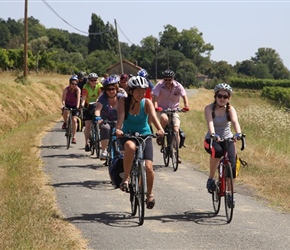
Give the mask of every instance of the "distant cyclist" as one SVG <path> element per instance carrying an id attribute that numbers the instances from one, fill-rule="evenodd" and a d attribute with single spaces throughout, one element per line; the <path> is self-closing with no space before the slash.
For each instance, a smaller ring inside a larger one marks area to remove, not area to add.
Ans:
<path id="1" fill-rule="evenodd" d="M 78 86 L 82 92 L 83 87 L 87 82 L 87 78 L 85 77 L 86 73 L 81 71 L 82 72 L 80 72 L 77 74 L 79 82 L 78 81 Z"/>
<path id="2" fill-rule="evenodd" d="M 62 103 L 63 107 L 69 108 L 78 109 L 80 105 L 80 96 L 81 92 L 79 87 L 77 86 L 78 84 L 78 77 L 75 75 L 69 79 L 69 86 L 65 88 L 64 88 L 62 96 Z M 72 142 L 74 145 L 76 142 L 77 120 L 78 113 L 77 109 L 72 112 L 72 131 L 73 135 Z M 69 110 L 64 109 L 63 112 L 63 116 L 64 122 L 62 126 L 62 129 L 66 129 Z"/>
<path id="3" fill-rule="evenodd" d="M 127 74 L 121 74 L 120 77 L 119 87 L 126 91 L 127 93 L 128 87 L 128 82 L 129 78 Z"/>
<path id="4" fill-rule="evenodd" d="M 156 111 L 161 111 L 167 109 L 177 110 L 179 107 L 180 98 L 182 98 L 184 104 L 183 111 L 189 111 L 188 100 L 184 87 L 178 82 L 174 79 L 175 73 L 171 70 L 168 69 L 163 72 L 163 80 L 159 81 L 154 88 L 153 93 L 153 101 Z M 174 129 L 178 136 L 178 146 L 180 142 L 179 130 L 180 126 L 180 117 L 178 113 L 173 113 L 173 119 Z M 169 121 L 167 114 L 158 112 L 158 116 L 160 120 L 162 127 L 165 128 Z M 157 142 L 160 146 L 162 139 L 161 141 L 158 137 Z M 181 160 L 180 156 L 178 160 L 181 164 Z"/>
<path id="5" fill-rule="evenodd" d="M 100 122 L 100 134 L 102 153 L 101 151 L 100 158 L 102 160 L 106 160 L 107 154 L 107 149 L 110 137 L 110 133 L 111 129 L 109 124 L 104 124 L 103 122 L 104 120 L 113 121 L 117 122 L 117 110 L 118 96 L 117 98 L 119 77 L 118 75 L 112 75 L 103 81 L 103 93 L 97 101 L 96 106 L 95 115 L 96 119 Z M 102 121 L 100 119 L 101 117 Z"/>
<path id="6" fill-rule="evenodd" d="M 85 123 L 84 135 L 85 139 L 85 151 L 88 152 L 90 151 L 89 140 L 91 127 L 91 123 L 95 112 L 96 102 L 101 92 L 102 84 L 98 82 L 98 75 L 95 73 L 90 73 L 88 76 L 88 82 L 83 86 L 82 95 L 82 102 L 81 107 L 85 107 L 84 114 L 83 112 Z"/>
<path id="7" fill-rule="evenodd" d="M 148 80 L 149 87 L 146 92 L 145 94 L 145 98 L 147 98 L 151 100 L 152 100 L 152 95 L 154 87 L 154 84 L 149 80 L 147 71 L 144 69 L 142 69 L 138 71 L 137 74 L 138 76 L 142 76 L 142 77 L 146 78 L 147 82 Z"/>

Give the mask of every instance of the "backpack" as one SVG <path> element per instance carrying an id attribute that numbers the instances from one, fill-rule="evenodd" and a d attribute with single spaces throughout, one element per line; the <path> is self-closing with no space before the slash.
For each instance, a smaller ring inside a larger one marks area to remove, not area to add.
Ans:
<path id="1" fill-rule="evenodd" d="M 179 148 L 185 147 L 184 143 L 186 138 L 184 131 L 180 128 L 179 131 L 180 141 Z"/>
<path id="2" fill-rule="evenodd" d="M 123 154 L 117 154 L 114 158 L 111 165 L 109 167 L 109 172 L 110 178 L 112 182 L 112 183 L 116 188 L 120 188 L 119 187 L 122 181 L 122 177 L 120 176 L 122 175 L 124 171 L 123 164 Z"/>

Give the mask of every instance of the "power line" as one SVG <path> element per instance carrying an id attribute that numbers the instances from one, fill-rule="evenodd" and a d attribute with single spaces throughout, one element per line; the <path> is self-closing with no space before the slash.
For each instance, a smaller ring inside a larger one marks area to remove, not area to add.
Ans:
<path id="1" fill-rule="evenodd" d="M 43 3 L 56 15 L 64 22 L 74 29 L 82 33 L 90 35 L 101 35 L 105 33 L 108 33 L 109 31 L 107 28 L 105 31 L 92 33 L 91 33 L 84 31 L 81 30 L 75 27 L 68 22 L 64 19 L 49 5 L 46 0 L 42 0 Z"/>
<path id="2" fill-rule="evenodd" d="M 129 39 L 124 33 L 121 28 L 119 24 L 117 22 L 117 25 L 123 35 L 127 40 L 130 44 L 131 43 L 132 46 L 133 44 Z"/>

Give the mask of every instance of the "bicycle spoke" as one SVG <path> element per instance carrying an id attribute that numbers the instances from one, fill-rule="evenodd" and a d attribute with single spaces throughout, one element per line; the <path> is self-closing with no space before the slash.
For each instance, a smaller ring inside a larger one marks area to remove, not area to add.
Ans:
<path id="1" fill-rule="evenodd" d="M 165 168 L 166 167 L 169 165 L 169 157 L 170 157 L 169 153 L 170 147 L 168 141 L 168 137 L 166 136 L 163 137 L 162 151 Z"/>

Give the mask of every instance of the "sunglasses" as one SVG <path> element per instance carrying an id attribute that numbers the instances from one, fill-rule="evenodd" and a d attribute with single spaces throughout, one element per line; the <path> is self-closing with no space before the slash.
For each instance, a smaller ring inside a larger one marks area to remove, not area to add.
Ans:
<path id="1" fill-rule="evenodd" d="M 120 81 L 120 83 L 126 83 L 126 81 Z"/>
<path id="2" fill-rule="evenodd" d="M 89 81 L 95 82 L 98 80 L 91 80 Z"/>
<path id="3" fill-rule="evenodd" d="M 218 98 L 219 98 L 222 99 L 220 98 L 227 99 L 230 97 L 227 95 L 218 94 L 217 97 Z"/>
<path id="4" fill-rule="evenodd" d="M 79 84 L 70 83 L 72 84 L 70 85 L 75 85 L 75 86 Z"/>
<path id="5" fill-rule="evenodd" d="M 170 79 L 164 79 L 164 81 L 172 81 L 171 77 Z"/>
<path id="6" fill-rule="evenodd" d="M 112 91 L 116 90 L 116 88 L 109 88 L 105 91 Z"/>

